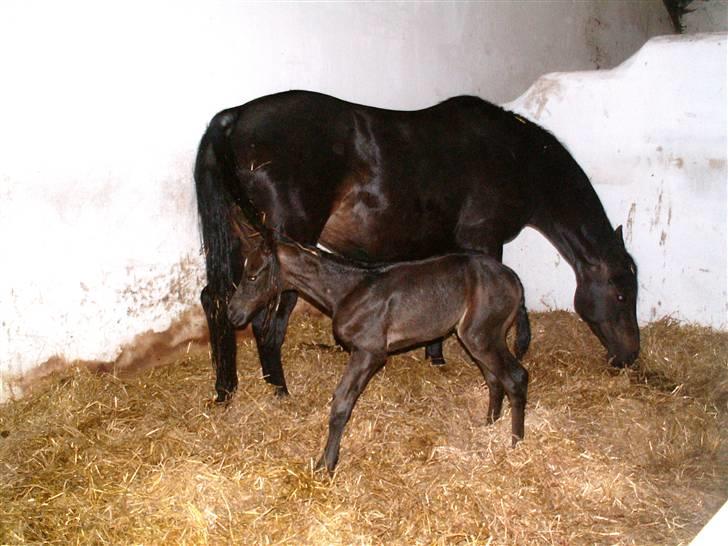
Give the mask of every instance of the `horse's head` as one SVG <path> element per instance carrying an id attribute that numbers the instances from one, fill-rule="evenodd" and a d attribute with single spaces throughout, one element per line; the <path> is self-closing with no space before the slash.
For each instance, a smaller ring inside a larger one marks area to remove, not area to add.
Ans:
<path id="1" fill-rule="evenodd" d="M 241 249 L 244 259 L 242 275 L 233 295 L 228 304 L 227 312 L 229 320 L 237 327 L 244 327 L 261 308 L 268 304 L 268 313 L 263 328 L 265 329 L 280 295 L 280 279 L 278 261 L 275 251 L 275 243 L 269 233 L 262 235 L 245 224 L 233 221 L 233 227 L 241 242 Z"/>
<path id="2" fill-rule="evenodd" d="M 633 260 L 624 247 L 621 225 L 615 232 L 616 242 L 604 253 L 603 258 L 595 263 L 586 264 L 577 268 L 577 287 L 574 300 L 575 310 L 588 325 L 608 351 L 608 357 L 613 366 L 622 367 L 631 365 L 637 357 L 640 349 L 640 337 L 636 314 L 637 287 L 637 269 Z"/>

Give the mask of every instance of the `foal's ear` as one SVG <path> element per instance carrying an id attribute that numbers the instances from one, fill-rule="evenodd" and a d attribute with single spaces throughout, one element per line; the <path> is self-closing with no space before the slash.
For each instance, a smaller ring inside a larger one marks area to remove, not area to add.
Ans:
<path id="1" fill-rule="evenodd" d="M 624 247 L 623 230 L 623 229 L 622 225 L 620 225 L 615 229 L 615 234 L 621 246 Z"/>
<path id="2" fill-rule="evenodd" d="M 236 235 L 240 242 L 244 253 L 254 250 L 258 245 L 252 241 L 261 236 L 261 234 L 241 218 L 241 214 L 239 209 L 236 207 L 231 210 L 230 219 L 230 225 L 233 232 Z"/>

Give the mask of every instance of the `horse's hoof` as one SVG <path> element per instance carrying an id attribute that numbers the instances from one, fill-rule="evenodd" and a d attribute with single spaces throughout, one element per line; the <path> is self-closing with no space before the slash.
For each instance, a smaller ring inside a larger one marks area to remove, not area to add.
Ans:
<path id="1" fill-rule="evenodd" d="M 285 398 L 289 396 L 290 396 L 289 392 L 285 386 L 275 386 L 275 394 L 276 398 Z"/>
<path id="2" fill-rule="evenodd" d="M 501 415 L 495 416 L 488 415 L 486 419 L 486 426 L 491 426 L 493 425 L 499 420 L 500 416 Z"/>
<path id="3" fill-rule="evenodd" d="M 223 405 L 228 403 L 232 398 L 234 392 L 224 391 L 217 391 L 217 395 L 215 399 L 215 403 L 219 405 Z"/>
<path id="4" fill-rule="evenodd" d="M 433 357 L 431 360 L 431 365 L 436 367 L 440 367 L 446 365 L 446 361 L 445 361 L 444 357 Z"/>

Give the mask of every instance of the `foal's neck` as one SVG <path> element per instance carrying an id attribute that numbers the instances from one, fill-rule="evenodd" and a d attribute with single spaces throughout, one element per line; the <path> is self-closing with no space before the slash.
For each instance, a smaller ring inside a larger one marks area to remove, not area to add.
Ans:
<path id="1" fill-rule="evenodd" d="M 287 288 L 294 289 L 305 296 L 327 313 L 331 315 L 340 301 L 367 275 L 367 270 L 352 264 L 348 264 L 343 260 L 338 260 L 314 249 L 301 246 L 295 243 L 282 242 L 277 245 L 277 251 L 283 278 Z"/>

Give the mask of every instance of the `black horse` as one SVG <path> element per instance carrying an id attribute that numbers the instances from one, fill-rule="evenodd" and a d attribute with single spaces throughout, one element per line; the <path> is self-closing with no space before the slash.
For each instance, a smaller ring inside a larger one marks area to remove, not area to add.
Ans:
<path id="1" fill-rule="evenodd" d="M 404 261 L 464 250 L 483 252 L 501 261 L 503 246 L 529 224 L 546 236 L 576 271 L 575 309 L 605 346 L 613 366 L 631 365 L 639 353 L 639 331 L 636 318 L 637 270 L 623 243 L 621 226 L 614 231 L 585 173 L 557 139 L 538 125 L 474 96 L 456 97 L 419 111 L 394 111 L 353 104 L 325 95 L 298 90 L 267 96 L 221 112 L 212 119 L 200 143 L 195 170 L 196 188 L 206 262 L 208 283 L 201 296 L 208 323 L 219 402 L 228 398 L 237 387 L 235 334 L 225 310 L 241 274 L 241 249 L 230 223 L 231 208 L 236 204 L 246 211 L 251 203 L 264 214 L 264 222 L 304 244 L 321 243 L 338 254 L 362 261 Z M 265 379 L 282 394 L 288 392 L 279 355 L 288 320 L 296 301 L 296 292 L 284 292 L 273 313 L 261 312 L 252 321 Z M 428 356 L 442 359 L 441 343 L 428 347 Z"/>

